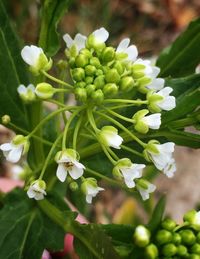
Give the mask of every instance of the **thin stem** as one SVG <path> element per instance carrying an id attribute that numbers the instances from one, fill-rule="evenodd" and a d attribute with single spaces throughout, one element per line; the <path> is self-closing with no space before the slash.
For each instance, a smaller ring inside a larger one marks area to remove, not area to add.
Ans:
<path id="1" fill-rule="evenodd" d="M 112 157 L 105 146 L 101 145 L 102 148 L 105 154 L 112 164 L 115 165 L 116 163 L 116 162 Z"/>
<path id="2" fill-rule="evenodd" d="M 129 135 L 137 142 L 142 146 L 145 148 L 146 147 L 146 143 L 143 142 L 138 138 L 130 131 L 120 123 L 114 119 L 109 116 L 104 114 L 100 112 L 95 112 L 98 114 L 107 119 L 120 128 Z"/>
<path id="3" fill-rule="evenodd" d="M 51 80 L 57 83 L 65 86 L 71 89 L 73 89 L 73 86 L 63 81 L 52 76 L 45 71 L 41 71 L 43 75 L 44 75 Z"/>
<path id="4" fill-rule="evenodd" d="M 111 155 L 112 155 L 115 160 L 119 160 L 119 158 L 113 151 L 110 147 L 107 147 L 107 149 Z"/>
<path id="5" fill-rule="evenodd" d="M 134 122 L 134 120 L 121 115 L 113 111 L 106 108 L 104 109 L 109 113 L 122 120 L 129 122 L 133 124 Z"/>
<path id="6" fill-rule="evenodd" d="M 66 107 L 66 105 L 58 101 L 52 99 L 49 99 L 45 101 L 51 103 L 58 105 L 60 107 L 64 107 L 62 108 Z"/>
<path id="7" fill-rule="evenodd" d="M 87 109 L 87 111 L 88 119 L 91 125 L 95 132 L 95 133 L 99 131 L 99 130 L 96 125 L 93 114 L 91 109 Z"/>
<path id="8" fill-rule="evenodd" d="M 67 106 L 69 107 L 65 106 L 67 107 L 63 108 L 57 110 L 53 112 L 47 116 L 41 121 L 40 122 L 32 131 L 32 132 L 27 136 L 32 137 L 34 133 L 38 131 L 38 128 L 39 130 L 41 126 L 42 128 L 43 124 L 44 124 L 49 120 L 58 114 L 64 111 L 69 110 L 75 109 L 78 107 L 72 106 Z"/>
<path id="9" fill-rule="evenodd" d="M 148 102 L 146 99 L 145 101 L 143 100 L 137 99 L 139 100 L 135 100 L 121 99 L 107 99 L 103 101 L 105 102 L 103 103 L 127 103 L 125 104 L 130 103 L 138 105 L 147 104 L 148 104 Z"/>
<path id="10" fill-rule="evenodd" d="M 78 109 L 74 112 L 72 114 L 68 120 L 65 127 L 63 135 L 62 146 L 63 151 L 66 147 L 66 142 L 68 130 L 70 125 L 73 120 L 78 114 L 80 111 L 84 109 L 84 107 L 82 107 Z"/>
<path id="11" fill-rule="evenodd" d="M 121 145 L 121 148 L 125 150 L 130 152 L 131 153 L 135 154 L 136 155 L 144 158 L 144 156 L 140 153 L 136 151 L 131 148 L 124 145 Z"/>
<path id="12" fill-rule="evenodd" d="M 59 135 L 53 144 L 44 163 L 44 165 L 42 169 L 41 173 L 39 177 L 39 179 L 42 179 L 48 165 L 50 161 L 55 148 L 56 148 L 58 143 L 62 137 L 64 135 L 62 134 L 60 135 Z"/>
<path id="13" fill-rule="evenodd" d="M 78 121 L 75 128 L 73 136 L 73 149 L 76 150 L 77 142 L 78 132 L 79 132 L 83 117 L 84 116 L 81 116 Z"/>

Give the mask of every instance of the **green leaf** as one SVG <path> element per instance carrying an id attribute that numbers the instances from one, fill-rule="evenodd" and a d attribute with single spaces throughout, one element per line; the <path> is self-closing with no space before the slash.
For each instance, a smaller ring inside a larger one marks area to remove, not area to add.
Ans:
<path id="1" fill-rule="evenodd" d="M 151 232 L 155 232 L 160 224 L 162 220 L 165 208 L 166 202 L 166 197 L 164 196 L 162 196 L 158 202 L 153 212 L 150 220 L 147 226 Z"/>
<path id="2" fill-rule="evenodd" d="M 24 63 L 21 58 L 20 53 L 20 48 L 18 40 L 16 35 L 11 25 L 3 5 L 0 1 L 0 23 L 1 24 L 0 31 L 0 43 L 1 41 L 0 48 L 0 80 L 0 117 L 7 113 L 11 118 L 12 122 L 17 125 L 22 127 L 27 128 L 27 120 L 26 111 L 24 106 L 19 98 L 17 91 L 17 88 L 20 83 L 28 84 L 28 78 L 25 67 Z"/>
<path id="3" fill-rule="evenodd" d="M 156 65 L 161 68 L 160 76 L 163 77 L 171 76 L 174 77 L 179 77 L 189 75 L 194 73 L 196 67 L 200 61 L 200 54 L 199 50 L 200 42 L 200 17 L 194 21 L 190 23 L 188 27 L 175 41 L 172 45 L 164 50 L 159 57 Z"/>
<path id="4" fill-rule="evenodd" d="M 42 253 L 45 248 L 51 251 L 61 251 L 63 248 L 65 231 L 61 227 L 56 224 L 49 218 L 36 206 L 36 202 L 28 198 L 25 192 L 19 189 L 16 189 L 7 195 L 4 201 L 4 205 L 0 212 L 0 234 L 0 259 L 28 259 L 26 258 L 32 259 L 41 258 Z M 60 203 L 56 201 L 56 204 Z"/>
<path id="5" fill-rule="evenodd" d="M 42 20 L 41 27 L 39 45 L 44 49 L 48 56 L 52 56 L 55 55 L 59 48 L 60 43 L 58 35 L 57 28 L 58 23 L 64 14 L 66 12 L 72 1 L 73 0 L 43 0 L 41 12 L 41 16 Z"/>
<path id="6" fill-rule="evenodd" d="M 87 247 L 85 242 L 84 244 L 80 239 L 75 238 L 75 243 L 74 241 L 75 246 L 75 250 L 78 255 L 79 255 L 80 259 L 102 259 L 106 258 L 119 259 L 119 257 L 115 251 L 111 243 L 111 240 L 105 233 L 101 228 L 101 227 L 95 224 L 90 224 L 88 225 L 79 225 L 78 230 L 78 235 L 82 235 L 80 236 L 85 237 L 85 241 L 87 242 Z"/>

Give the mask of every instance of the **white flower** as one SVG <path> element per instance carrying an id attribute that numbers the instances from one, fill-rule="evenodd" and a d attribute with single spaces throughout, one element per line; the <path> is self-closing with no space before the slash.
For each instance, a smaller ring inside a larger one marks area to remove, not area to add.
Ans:
<path id="1" fill-rule="evenodd" d="M 148 89 L 158 91 L 164 88 L 164 86 L 165 80 L 162 78 L 154 78 L 150 84 L 146 86 L 144 86 Z"/>
<path id="2" fill-rule="evenodd" d="M 74 40 L 73 40 L 69 34 L 65 34 L 63 37 L 63 39 L 66 43 L 68 49 L 69 47 L 69 49 L 73 46 L 75 46 L 78 53 L 81 49 L 85 48 L 86 36 L 83 35 L 79 33 L 77 35 L 76 33 Z"/>
<path id="3" fill-rule="evenodd" d="M 103 43 L 108 39 L 109 35 L 108 31 L 104 28 L 102 27 L 99 29 L 95 30 L 92 34 L 94 37 L 96 42 L 99 43 Z"/>
<path id="4" fill-rule="evenodd" d="M 160 144 L 151 144 L 156 148 L 157 152 L 152 151 L 154 150 L 148 149 L 146 150 L 150 158 L 153 162 L 156 167 L 160 170 L 161 170 L 165 169 L 166 175 L 167 173 L 167 169 L 169 165 L 169 162 L 172 161 L 172 153 L 174 152 L 174 148 L 175 144 L 172 142 L 166 142 L 168 143 Z"/>
<path id="5" fill-rule="evenodd" d="M 141 177 L 142 175 L 142 171 L 145 167 L 145 165 L 143 164 L 134 164 L 132 162 L 130 166 L 122 166 L 120 167 L 119 165 L 119 169 L 123 175 L 125 182 L 128 188 L 133 188 L 135 187 L 135 183 L 134 180 Z"/>
<path id="6" fill-rule="evenodd" d="M 116 53 L 123 53 L 127 54 L 127 60 L 131 61 L 135 61 L 137 57 L 138 53 L 137 47 L 134 45 L 129 46 L 130 40 L 129 38 L 126 38 L 122 40 L 119 44 L 116 50 Z"/>
<path id="7" fill-rule="evenodd" d="M 31 71 L 36 74 L 42 69 L 46 71 L 50 69 L 52 65 L 52 60 L 50 59 L 49 61 L 44 53 L 42 48 L 32 45 L 30 46 L 26 46 L 22 49 L 21 54 L 22 57 L 25 62 L 31 67 Z"/>
<path id="8" fill-rule="evenodd" d="M 56 174 L 58 178 L 61 182 L 64 182 L 67 176 L 67 173 L 75 180 L 81 177 L 83 174 L 85 168 L 83 164 L 79 163 L 76 158 L 77 156 L 77 154 L 75 150 L 69 149 L 67 149 L 63 151 L 57 153 L 56 157 L 56 161 L 58 164 Z"/>
<path id="9" fill-rule="evenodd" d="M 27 138 L 21 135 L 16 135 L 14 139 L 9 143 L 7 143 L 0 145 L 0 148 L 3 152 L 4 156 L 5 156 L 7 161 L 14 163 L 18 162 L 23 154 L 25 154 L 28 150 L 29 146 L 29 142 Z"/>
<path id="10" fill-rule="evenodd" d="M 118 135 L 118 131 L 115 127 L 111 126 L 104 126 L 101 130 L 99 134 L 102 144 L 106 146 L 112 147 L 118 149 L 120 149 L 120 146 L 123 140 L 123 138 L 122 137 Z"/>
<path id="11" fill-rule="evenodd" d="M 195 230 L 200 231 L 200 211 L 197 212 L 196 210 L 191 210 L 187 212 L 184 216 L 184 222 L 185 220 L 187 224 L 188 222 Z"/>
<path id="12" fill-rule="evenodd" d="M 22 178 L 22 176 L 24 172 L 24 170 L 21 166 L 17 165 L 13 165 L 11 168 L 10 173 L 9 175 L 11 179 L 16 180 L 21 180 Z"/>
<path id="13" fill-rule="evenodd" d="M 92 178 L 86 178 L 82 184 L 82 186 L 81 187 L 86 196 L 86 199 L 87 203 L 91 203 L 92 202 L 92 198 L 94 198 L 99 192 L 104 190 L 103 188 L 99 187 L 98 187 L 96 179 Z"/>
<path id="14" fill-rule="evenodd" d="M 33 84 L 29 84 L 26 88 L 25 86 L 21 84 L 17 89 L 17 91 L 19 94 L 22 100 L 25 100 L 23 101 L 27 102 L 35 100 L 35 88 Z"/>
<path id="15" fill-rule="evenodd" d="M 46 195 L 46 190 L 45 192 L 46 187 L 46 183 L 42 180 L 37 180 L 33 182 L 30 186 L 27 192 L 28 197 L 30 198 L 34 198 L 36 200 L 40 200 L 44 199 L 44 195 Z"/>
<path id="16" fill-rule="evenodd" d="M 156 113 L 151 115 L 145 116 L 141 119 L 143 123 L 145 123 L 149 128 L 154 129 L 159 129 L 161 124 L 161 115 L 160 113 Z"/>
<path id="17" fill-rule="evenodd" d="M 174 159 L 172 157 L 170 160 L 166 165 L 163 170 L 163 172 L 167 177 L 171 178 L 173 177 L 175 172 L 176 172 L 176 164 Z"/>
<path id="18" fill-rule="evenodd" d="M 169 95 L 173 90 L 172 88 L 168 87 L 164 87 L 163 89 L 158 92 L 153 93 L 150 98 L 155 98 L 155 97 L 159 98 L 157 100 L 153 100 L 153 104 L 157 109 L 164 110 L 168 111 L 174 109 L 176 105 L 175 97 Z M 151 102 L 150 100 L 150 104 L 151 106 Z"/>
<path id="19" fill-rule="evenodd" d="M 136 184 L 137 189 L 142 197 L 143 200 L 145 200 L 149 199 L 150 194 L 149 196 L 149 194 L 155 191 L 156 187 L 156 186 L 143 179 L 140 181 L 144 182 L 145 186 L 144 186 L 138 182 L 141 180 L 138 181 L 137 186 Z"/>

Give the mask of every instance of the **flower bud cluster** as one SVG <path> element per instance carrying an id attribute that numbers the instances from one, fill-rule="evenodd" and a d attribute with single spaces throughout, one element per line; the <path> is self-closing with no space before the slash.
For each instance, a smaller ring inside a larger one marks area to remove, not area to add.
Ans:
<path id="1" fill-rule="evenodd" d="M 133 237 L 134 244 L 139 248 L 142 248 L 144 253 L 142 258 L 149 259 L 153 259 L 160 258 L 164 259 L 171 258 L 189 258 L 200 259 L 200 222 L 199 220 L 200 216 L 200 212 L 195 212 L 197 211 L 193 210 L 184 215 L 184 223 L 181 225 L 177 225 L 176 222 L 168 218 L 161 222 L 158 230 L 154 233 L 150 232 L 147 227 L 141 225 L 136 227 Z"/>

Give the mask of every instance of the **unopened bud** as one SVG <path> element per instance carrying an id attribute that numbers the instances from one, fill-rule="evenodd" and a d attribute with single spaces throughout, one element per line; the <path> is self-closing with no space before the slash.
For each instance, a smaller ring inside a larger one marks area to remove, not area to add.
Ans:
<path id="1" fill-rule="evenodd" d="M 109 70 L 108 71 L 105 76 L 106 82 L 109 83 L 115 83 L 117 84 L 120 80 L 120 76 L 115 68 Z"/>
<path id="2" fill-rule="evenodd" d="M 86 84 L 92 84 L 94 80 L 93 81 L 93 77 L 89 76 L 88 75 L 85 79 Z"/>
<path id="3" fill-rule="evenodd" d="M 75 95 L 77 100 L 84 102 L 87 100 L 87 92 L 85 88 L 76 88 L 75 91 Z"/>
<path id="4" fill-rule="evenodd" d="M 48 99 L 52 98 L 55 92 L 55 90 L 52 86 L 52 85 L 49 84 L 44 82 L 45 83 L 39 83 L 36 87 L 35 92 L 38 97 L 42 99 Z"/>
<path id="5" fill-rule="evenodd" d="M 3 116 L 2 117 L 2 124 L 6 125 L 10 123 L 11 119 L 9 115 L 5 115 Z"/>
<path id="6" fill-rule="evenodd" d="M 89 57 L 87 58 L 91 58 L 92 57 L 92 53 L 87 49 L 85 48 L 80 50 L 80 54 L 84 54 L 82 55 Z"/>
<path id="7" fill-rule="evenodd" d="M 172 239 L 172 244 L 173 242 L 176 246 L 177 245 L 181 244 L 181 238 L 180 234 L 176 233 L 174 233 Z"/>
<path id="8" fill-rule="evenodd" d="M 136 227 L 133 237 L 135 244 L 140 247 L 144 247 L 148 245 L 150 240 L 150 233 L 148 229 L 141 225 L 140 225 Z"/>
<path id="9" fill-rule="evenodd" d="M 76 191 L 78 188 L 78 184 L 74 181 L 69 184 L 69 189 L 70 187 L 71 191 Z"/>
<path id="10" fill-rule="evenodd" d="M 93 65 L 87 65 L 85 68 L 85 74 L 88 76 L 93 76 L 94 75 L 96 71 L 96 67 Z"/>
<path id="11" fill-rule="evenodd" d="M 127 77 L 123 77 L 120 81 L 120 89 L 121 91 L 125 91 L 127 92 L 131 90 L 132 90 L 132 87 L 133 89 L 135 83 L 133 78 L 129 76 L 125 76 Z"/>
<path id="12" fill-rule="evenodd" d="M 156 239 L 159 245 L 160 243 L 160 245 L 168 243 L 172 241 L 172 233 L 166 230 L 159 230 L 156 235 Z"/>
<path id="13" fill-rule="evenodd" d="M 75 88 L 85 88 L 86 84 L 85 82 L 79 82 L 75 83 Z"/>
<path id="14" fill-rule="evenodd" d="M 166 257 L 170 257 L 176 254 L 177 250 L 177 247 L 173 244 L 172 243 L 164 245 L 162 251 L 163 255 L 168 256 Z"/>
<path id="15" fill-rule="evenodd" d="M 94 85 L 95 85 L 97 89 L 99 89 L 103 88 L 105 84 L 105 80 L 104 75 L 99 75 L 101 76 L 96 77 L 94 81 Z"/>
<path id="16" fill-rule="evenodd" d="M 115 68 L 120 75 L 123 74 L 123 73 L 125 69 L 125 67 L 123 63 L 119 61 L 115 62 L 115 63 L 113 67 L 114 68 Z"/>
<path id="17" fill-rule="evenodd" d="M 165 219 L 162 223 L 162 227 L 167 230 L 172 231 L 176 226 L 176 222 L 171 219 Z"/>
<path id="18" fill-rule="evenodd" d="M 72 71 L 72 76 L 75 81 L 82 81 L 85 77 L 85 72 L 83 68 L 74 68 Z"/>
<path id="19" fill-rule="evenodd" d="M 139 85 L 139 87 L 143 87 L 149 85 L 151 83 L 152 79 L 148 77 L 145 77 L 145 76 L 141 78 L 137 80 L 137 81 Z"/>
<path id="20" fill-rule="evenodd" d="M 107 63 L 108 62 L 113 60 L 115 56 L 115 51 L 113 47 L 107 47 L 103 50 L 102 54 L 102 58 L 103 62 Z"/>
<path id="21" fill-rule="evenodd" d="M 117 94 L 118 92 L 118 86 L 116 84 L 112 83 L 109 83 L 105 85 L 103 89 L 104 94 L 106 95 L 104 96 L 113 96 Z"/>
<path id="22" fill-rule="evenodd" d="M 76 58 L 75 61 L 76 66 L 79 67 L 84 67 L 88 64 L 89 60 L 88 57 L 83 54 L 79 54 Z"/>
<path id="23" fill-rule="evenodd" d="M 187 256 L 188 252 L 186 247 L 182 245 L 179 245 L 177 248 L 177 255 L 181 256 L 182 257 L 183 256 Z"/>
<path id="24" fill-rule="evenodd" d="M 181 236 L 182 240 L 182 243 L 186 245 L 191 245 L 195 243 L 196 239 L 196 238 L 193 232 L 192 231 L 192 230 L 185 229 L 187 230 L 182 230 L 179 232 Z"/>
<path id="25" fill-rule="evenodd" d="M 91 96 L 94 102 L 99 105 L 100 104 L 102 103 L 104 99 L 104 95 L 101 89 L 99 89 L 92 93 L 92 96 Z"/>
<path id="26" fill-rule="evenodd" d="M 156 245 L 155 244 L 152 244 L 148 245 L 145 249 L 145 255 L 146 257 L 144 258 L 149 259 L 154 259 L 158 257 L 158 249 Z"/>
<path id="27" fill-rule="evenodd" d="M 57 64 L 57 66 L 60 70 L 64 70 L 67 69 L 68 65 L 68 63 L 64 60 L 59 60 Z"/>
<path id="28" fill-rule="evenodd" d="M 90 96 L 91 96 L 94 91 L 96 90 L 96 88 L 94 84 L 90 84 L 86 86 L 87 95 Z"/>
<path id="29" fill-rule="evenodd" d="M 100 68 L 101 66 L 101 64 L 98 58 L 96 57 L 92 57 L 89 62 L 90 64 L 91 65 L 97 67 L 95 68 Z"/>
<path id="30" fill-rule="evenodd" d="M 200 244 L 197 243 L 195 244 L 191 247 L 191 251 L 192 253 L 200 255 Z"/>

